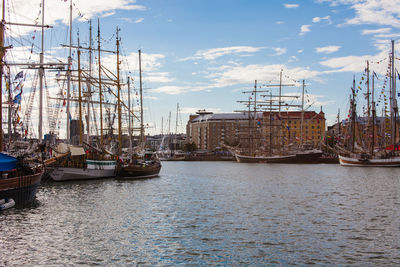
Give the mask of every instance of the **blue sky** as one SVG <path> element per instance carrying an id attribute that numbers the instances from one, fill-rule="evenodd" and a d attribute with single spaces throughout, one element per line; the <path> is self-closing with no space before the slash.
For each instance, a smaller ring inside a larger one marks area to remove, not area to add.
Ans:
<path id="1" fill-rule="evenodd" d="M 299 94 L 301 80 L 306 79 L 307 102 L 314 105 L 308 109 L 318 111 L 322 105 L 329 125 L 334 123 L 339 108 L 343 119 L 347 115 L 350 90 L 354 74 L 358 85 L 363 74 L 367 60 L 371 60 L 371 69 L 378 73 L 381 79 L 377 83 L 377 98 L 383 85 L 391 39 L 399 46 L 400 26 L 400 0 L 326 0 L 288 1 L 200 0 L 196 1 L 180 0 L 117 0 L 113 1 L 101 0 L 92 3 L 75 0 L 74 5 L 74 43 L 79 28 L 82 43 L 87 43 L 87 19 L 92 18 L 94 27 L 98 27 L 96 18 L 100 18 L 102 37 L 105 49 L 115 49 L 115 29 L 119 25 L 122 45 L 124 76 L 129 69 L 137 89 L 139 85 L 137 55 L 137 50 L 141 49 L 143 53 L 143 79 L 145 90 L 145 121 L 149 124 L 148 133 L 161 132 L 161 118 L 164 117 L 164 129 L 169 112 L 172 112 L 171 130 L 175 130 L 175 115 L 177 102 L 181 108 L 180 131 L 183 131 L 189 115 L 200 108 L 216 112 L 231 112 L 244 108 L 235 101 L 247 99 L 240 91 L 252 89 L 255 79 L 260 85 L 279 82 L 279 71 L 283 70 L 284 82 L 296 82 L 298 86 L 284 88 L 284 94 Z M 54 27 L 45 33 L 47 58 L 55 57 L 64 61 L 68 51 L 59 48 L 60 43 L 68 42 L 67 30 L 69 1 L 60 0 L 45 3 L 45 24 L 50 24 Z M 16 13 L 15 19 L 20 22 L 32 22 L 40 9 L 40 1 L 13 1 L 7 14 Z M 114 56 L 103 54 L 105 64 L 113 69 Z M 18 33 L 26 37 L 32 35 L 32 31 L 24 30 Z M 52 95 L 58 90 L 55 85 L 49 89 Z M 365 90 L 365 84 L 361 84 L 360 90 Z M 35 45 L 40 45 L 37 37 Z"/>

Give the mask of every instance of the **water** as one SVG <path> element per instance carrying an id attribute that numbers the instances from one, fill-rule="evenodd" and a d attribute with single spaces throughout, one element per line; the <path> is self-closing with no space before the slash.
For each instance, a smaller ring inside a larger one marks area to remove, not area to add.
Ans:
<path id="1" fill-rule="evenodd" d="M 292 165 L 242 164 L 230 162 L 164 162 L 160 178 L 132 181 L 103 180 L 79 182 L 57 183 L 40 187 L 37 195 L 38 203 L 35 207 L 19 210 L 8 210 L 0 214 L 0 266 L 42 265 L 47 266 L 96 265 L 108 266 L 163 265 L 301 265 L 314 264 L 325 265 L 400 266 L 400 168 L 362 168 L 342 167 L 338 165 Z"/>

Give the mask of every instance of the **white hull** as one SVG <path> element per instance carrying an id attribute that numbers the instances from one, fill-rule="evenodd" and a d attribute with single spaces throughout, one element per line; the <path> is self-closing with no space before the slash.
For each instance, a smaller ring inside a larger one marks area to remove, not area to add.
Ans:
<path id="1" fill-rule="evenodd" d="M 116 177 L 116 161 L 101 161 L 87 160 L 87 168 L 56 167 L 50 174 L 50 177 L 55 181 L 81 180 L 91 179 L 95 179 L 111 177 Z"/>
<path id="2" fill-rule="evenodd" d="M 393 157 L 384 159 L 378 158 L 364 159 L 349 157 L 340 156 L 339 154 L 339 159 L 340 165 L 345 166 L 350 166 L 371 167 L 395 167 L 400 166 L 400 157 Z"/>

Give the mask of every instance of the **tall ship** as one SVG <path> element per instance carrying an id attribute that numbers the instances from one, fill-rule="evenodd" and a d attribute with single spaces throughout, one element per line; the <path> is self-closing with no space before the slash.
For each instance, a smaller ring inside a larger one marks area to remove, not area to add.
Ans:
<path id="1" fill-rule="evenodd" d="M 140 99 L 140 137 L 139 144 L 136 148 L 134 153 L 130 143 L 130 148 L 128 153 L 126 157 L 121 157 L 121 159 L 118 163 L 117 170 L 117 175 L 118 179 L 139 179 L 157 177 L 161 169 L 161 163 L 158 157 L 157 153 L 145 150 L 144 130 L 143 111 L 143 94 L 142 81 L 141 58 L 141 50 L 139 50 L 139 65 Z M 121 140 L 121 123 L 119 123 L 119 137 Z M 119 144 L 119 150 L 118 154 L 122 156 L 122 148 Z M 118 116 L 120 122 L 121 115 L 120 108 L 118 108 Z M 119 72 L 119 68 L 117 68 L 117 72 Z M 129 114 L 129 122 L 130 120 L 130 112 Z M 120 145 L 123 142 L 119 142 Z"/>
<path id="2" fill-rule="evenodd" d="M 240 111 L 247 113 L 249 122 L 247 136 L 246 145 L 241 149 L 236 149 L 235 153 L 235 157 L 238 162 L 247 163 L 337 163 L 337 159 L 325 157 L 324 153 L 319 147 L 324 132 L 325 124 L 324 114 L 321 109 L 320 113 L 305 111 L 304 106 L 304 96 L 305 84 L 304 80 L 302 85 L 301 103 L 297 104 L 293 104 L 294 100 L 298 101 L 300 97 L 295 95 L 282 95 L 282 86 L 294 86 L 294 84 L 282 84 L 282 72 L 280 72 L 280 85 L 268 85 L 271 87 L 279 87 L 279 95 L 273 95 L 271 88 L 268 90 L 262 90 L 257 88 L 257 80 L 255 83 L 254 90 L 247 92 L 251 94 L 248 101 L 238 101 L 246 104 L 248 111 Z M 288 104 L 284 99 L 291 99 L 292 103 Z M 288 109 L 295 109 L 300 107 L 301 111 L 294 111 Z M 256 95 L 260 93 L 263 98 L 260 100 Z"/>
<path id="3" fill-rule="evenodd" d="M 50 147 L 55 154 L 45 162 L 51 178 L 55 181 L 59 181 L 89 179 L 96 179 L 110 177 L 115 177 L 118 156 L 112 151 L 111 147 L 112 143 L 108 142 L 109 148 L 106 148 L 106 137 L 112 141 L 112 128 L 113 120 L 108 119 L 109 131 L 106 136 L 103 125 L 103 106 L 117 106 L 121 105 L 118 97 L 117 104 L 113 104 L 108 101 L 105 103 L 104 96 L 107 88 L 107 92 L 117 98 L 116 93 L 110 88 L 117 88 L 119 98 L 120 84 L 119 77 L 118 77 L 101 65 L 101 56 L 102 52 L 115 53 L 114 51 L 106 51 L 101 48 L 100 25 L 98 20 L 97 49 L 92 48 L 92 28 L 90 22 L 89 41 L 89 47 L 81 47 L 78 34 L 77 45 L 72 45 L 72 16 L 71 14 L 70 29 L 70 44 L 68 45 L 69 51 L 67 77 L 67 90 L 65 94 L 60 93 L 61 97 L 65 95 L 68 97 L 61 99 L 66 103 L 67 123 L 67 144 L 61 143 L 56 146 Z M 98 105 L 100 118 L 99 117 L 100 125 L 99 140 L 92 141 L 91 136 L 91 118 L 96 121 L 96 114 L 94 104 Z M 74 128 L 71 127 L 72 118 L 70 103 L 73 101 L 78 103 L 78 119 L 74 121 Z M 77 52 L 77 76 L 72 76 L 72 48 L 76 48 Z M 88 67 L 85 70 L 81 65 L 81 50 L 87 50 L 89 55 Z M 97 59 L 98 77 L 92 71 L 92 50 L 97 50 Z M 78 84 L 78 94 L 77 98 L 71 99 L 71 81 L 76 81 Z M 84 140 L 84 134 L 83 111 L 85 103 L 87 109 L 86 116 L 86 140 Z M 71 136 L 72 129 L 80 135 Z M 96 92 L 98 92 L 98 101 L 93 100 Z M 72 0 L 70 5 L 70 12 L 72 12 Z M 78 140 L 72 140 L 72 137 L 78 137 Z M 84 92 L 83 84 L 87 85 Z M 71 144 L 77 141 L 76 145 Z M 118 51 L 117 56 L 118 61 Z"/>
<path id="4" fill-rule="evenodd" d="M 375 81 L 376 73 L 372 71 L 372 79 L 370 73 L 369 63 L 367 60 L 367 66 L 364 74 L 361 79 L 360 85 L 356 87 L 355 79 L 353 79 L 353 85 L 351 89 L 351 93 L 349 114 L 342 135 L 338 137 L 341 141 L 336 146 L 339 152 L 339 158 L 341 166 L 378 167 L 391 167 L 400 166 L 399 139 L 399 126 L 398 109 L 396 87 L 395 58 L 394 41 L 391 42 L 392 47 L 387 71 L 380 95 L 383 99 L 379 100 L 385 103 L 382 116 L 378 121 L 376 109 L 377 105 L 375 98 Z M 357 117 L 357 102 L 356 95 L 360 90 L 364 80 L 366 85 L 366 116 L 362 117 Z M 389 102 L 390 111 L 387 108 L 385 89 L 389 84 L 390 92 Z M 373 85 L 370 87 L 371 79 Z"/>
<path id="5" fill-rule="evenodd" d="M 42 165 L 38 164 L 32 165 L 26 161 L 27 154 L 35 151 L 19 151 L 19 158 L 9 155 L 14 153 L 11 148 L 13 143 L 18 141 L 14 139 L 17 135 L 16 127 L 20 124 L 18 110 L 21 108 L 22 92 L 23 83 L 25 79 L 24 71 L 18 71 L 13 81 L 11 76 L 17 65 L 31 67 L 33 65 L 28 63 L 12 62 L 9 59 L 13 57 L 5 54 L 11 54 L 12 44 L 6 42 L 5 38 L 6 24 L 13 25 L 22 25 L 17 23 L 6 22 L 5 17 L 5 1 L 3 1 L 2 8 L 2 17 L 0 29 L 0 125 L 0 210 L 15 205 L 21 206 L 32 203 L 35 199 L 37 190 L 44 172 Z M 7 103 L 8 117 L 8 121 L 7 145 L 4 139 L 3 122 L 3 103 Z M 3 78 L 6 83 L 7 101 L 3 101 Z M 26 24 L 22 26 L 38 27 L 37 26 L 43 27 L 43 25 L 32 25 Z M 8 154 L 2 152 L 5 148 Z M 42 66 L 46 65 L 41 60 Z"/>

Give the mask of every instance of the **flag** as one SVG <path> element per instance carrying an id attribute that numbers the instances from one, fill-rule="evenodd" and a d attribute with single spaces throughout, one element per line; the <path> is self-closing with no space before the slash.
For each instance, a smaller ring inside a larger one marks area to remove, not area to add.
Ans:
<path id="1" fill-rule="evenodd" d="M 15 80 L 19 78 L 23 78 L 23 71 L 19 71 L 21 72 L 17 73 L 16 77 L 15 75 Z"/>
<path id="2" fill-rule="evenodd" d="M 22 90 L 20 93 L 16 95 L 13 101 L 14 104 L 21 104 L 21 98 Z"/>

